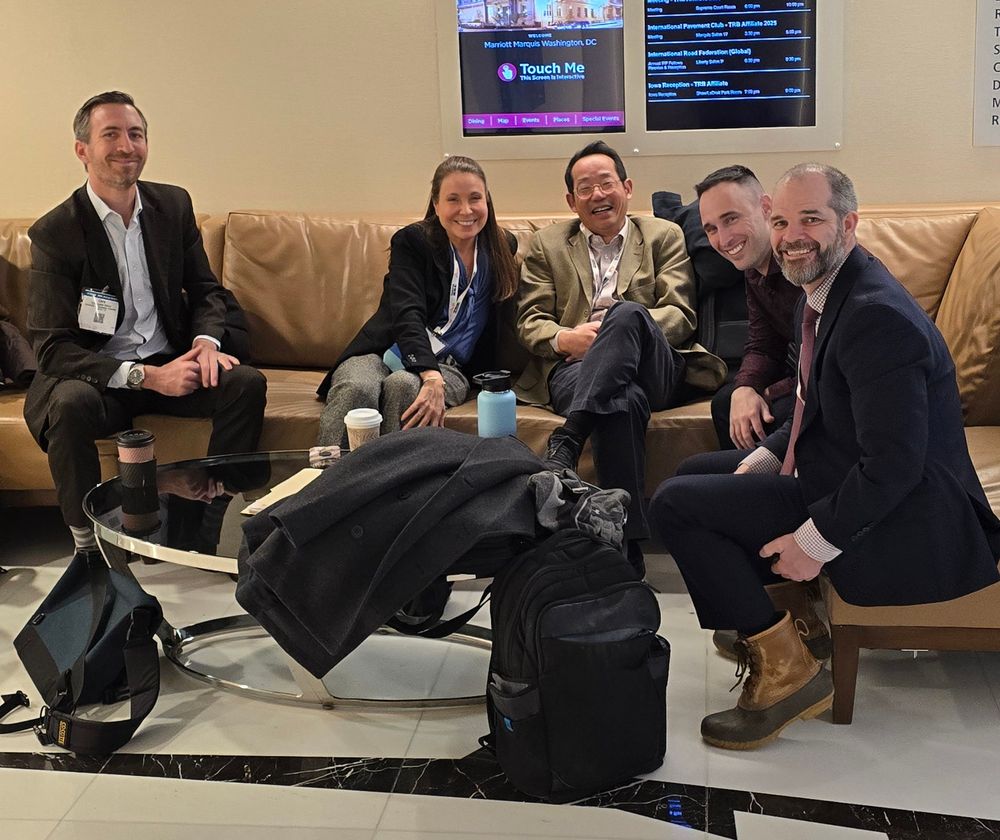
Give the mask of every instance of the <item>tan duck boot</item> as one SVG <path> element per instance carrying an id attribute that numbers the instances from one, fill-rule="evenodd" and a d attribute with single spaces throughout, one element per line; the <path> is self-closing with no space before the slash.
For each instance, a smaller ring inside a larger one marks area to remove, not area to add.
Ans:
<path id="1" fill-rule="evenodd" d="M 833 696 L 832 676 L 810 653 L 789 613 L 785 613 L 778 623 L 757 635 L 737 640 L 736 647 L 739 658 L 738 677 L 745 677 L 741 695 L 735 708 L 708 716 L 702 720 L 701 731 L 703 739 L 714 746 L 739 750 L 754 749 L 775 739 L 786 726 L 798 719 L 804 720 L 815 717 L 831 707 Z"/>
<path id="2" fill-rule="evenodd" d="M 794 620 L 802 621 L 806 628 L 805 644 L 817 660 L 828 660 L 832 654 L 832 642 L 828 629 L 815 611 L 810 594 L 810 584 L 801 582 L 788 581 L 766 586 L 766 590 L 777 612 L 788 610 Z M 737 635 L 736 631 L 728 630 L 715 630 L 711 640 L 722 657 L 736 661 L 737 657 L 735 646 Z"/>

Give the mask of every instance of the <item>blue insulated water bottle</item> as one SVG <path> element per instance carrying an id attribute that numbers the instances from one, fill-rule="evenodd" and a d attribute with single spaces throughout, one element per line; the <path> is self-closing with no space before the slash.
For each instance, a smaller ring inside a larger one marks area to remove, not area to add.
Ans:
<path id="1" fill-rule="evenodd" d="M 516 399 L 511 387 L 510 371 L 505 370 L 482 373 L 473 377 L 474 382 L 482 388 L 477 400 L 478 422 L 478 433 L 480 437 L 516 436 Z"/>

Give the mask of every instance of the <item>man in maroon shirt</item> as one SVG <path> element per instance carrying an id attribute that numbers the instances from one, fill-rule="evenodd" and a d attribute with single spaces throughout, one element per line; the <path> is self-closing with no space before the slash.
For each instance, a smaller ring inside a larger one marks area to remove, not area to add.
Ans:
<path id="1" fill-rule="evenodd" d="M 713 419 L 722 449 L 753 449 L 764 436 L 782 425 L 794 410 L 798 343 L 794 339 L 793 314 L 803 290 L 785 279 L 771 249 L 771 199 L 751 170 L 738 164 L 714 171 L 696 186 L 703 228 L 713 249 L 745 273 L 748 316 L 748 334 L 741 366 L 733 381 L 718 391 L 712 401 Z M 806 624 L 806 642 L 816 659 L 830 657 L 830 635 L 813 608 L 805 584 L 776 580 L 766 587 L 776 610 L 786 610 Z M 721 655 L 735 659 L 736 632 L 716 629 L 712 640 Z"/>
<path id="2" fill-rule="evenodd" d="M 772 253 L 768 220 L 772 201 L 752 171 L 740 164 L 716 170 L 695 186 L 704 230 L 712 247 L 745 274 L 748 317 L 748 333 L 741 365 L 733 381 L 718 391 L 712 401 L 712 415 L 722 449 L 750 449 L 768 433 L 784 422 L 794 406 L 795 360 L 792 324 L 793 311 L 802 291 L 784 279 Z"/>

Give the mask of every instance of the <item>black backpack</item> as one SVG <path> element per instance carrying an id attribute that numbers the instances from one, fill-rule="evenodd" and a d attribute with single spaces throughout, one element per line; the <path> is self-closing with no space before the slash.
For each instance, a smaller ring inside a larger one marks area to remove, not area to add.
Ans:
<path id="1" fill-rule="evenodd" d="M 639 579 L 622 553 L 576 530 L 561 530 L 501 570 L 493 580 L 491 608 L 493 643 L 487 689 L 490 732 L 481 742 L 493 751 L 511 783 L 526 794 L 555 801 L 570 801 L 616 786 L 660 766 L 665 753 L 666 735 L 665 694 L 669 662 L 669 644 L 656 633 L 660 623 L 660 610 L 650 587 Z"/>

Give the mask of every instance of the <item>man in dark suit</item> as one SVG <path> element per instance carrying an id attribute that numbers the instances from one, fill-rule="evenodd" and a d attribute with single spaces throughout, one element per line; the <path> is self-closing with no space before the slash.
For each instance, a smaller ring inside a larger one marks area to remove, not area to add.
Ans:
<path id="1" fill-rule="evenodd" d="M 83 495 L 101 479 L 95 439 L 129 428 L 135 415 L 150 412 L 213 418 L 209 454 L 255 450 L 261 428 L 266 384 L 260 373 L 223 350 L 231 301 L 210 270 L 188 193 L 178 187 L 137 181 L 147 157 L 147 122 L 129 95 L 112 91 L 89 99 L 74 118 L 75 152 L 87 171 L 87 183 L 31 227 L 32 265 L 29 292 L 29 328 L 40 367 L 25 400 L 24 416 L 34 437 L 47 452 L 61 510 L 79 552 L 95 546 L 82 506 Z"/>
<path id="2" fill-rule="evenodd" d="M 796 329 L 802 337 L 797 404 L 792 417 L 754 449 L 697 456 L 681 464 L 680 475 L 661 484 L 651 504 L 651 516 L 684 575 L 703 628 L 738 630 L 737 648 L 747 676 L 737 708 L 704 718 L 702 738 L 719 747 L 748 750 L 771 740 L 791 721 L 817 716 L 832 702 L 831 678 L 806 648 L 788 612 L 776 612 L 763 584 L 781 580 L 808 581 L 825 571 L 844 600 L 861 605 L 915 604 L 956 598 L 997 581 L 1000 523 L 991 511 L 968 454 L 953 363 L 941 335 L 922 309 L 880 262 L 856 245 L 857 201 L 850 179 L 832 167 L 804 163 L 785 174 L 776 187 L 770 219 L 771 245 L 787 279 L 805 290 L 805 301 L 797 308 Z"/>

